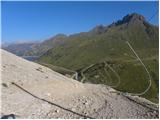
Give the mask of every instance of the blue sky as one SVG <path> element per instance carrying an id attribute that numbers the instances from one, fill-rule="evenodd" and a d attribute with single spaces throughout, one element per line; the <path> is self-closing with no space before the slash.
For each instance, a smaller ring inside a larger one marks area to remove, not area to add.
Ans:
<path id="1" fill-rule="evenodd" d="M 8 43 L 18 41 L 33 41 L 44 40 L 53 36 L 59 33 L 63 33 L 68 35 L 70 34 L 87 31 L 100 24 L 107 25 L 111 24 L 112 22 L 120 19 L 127 14 L 130 13 L 136 12 L 145 16 L 148 20 L 158 9 L 158 2 L 120 2 L 82 2 L 52 2 L 54 1 L 46 2 L 35 2 L 31 1 L 25 2 L 13 2 L 2 2 L 2 43 L 4 42 Z M 158 25 L 158 14 L 151 21 L 151 23 Z"/>

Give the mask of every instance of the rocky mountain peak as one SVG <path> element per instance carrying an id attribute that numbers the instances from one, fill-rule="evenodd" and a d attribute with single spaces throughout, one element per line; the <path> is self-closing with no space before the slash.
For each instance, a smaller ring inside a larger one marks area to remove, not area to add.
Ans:
<path id="1" fill-rule="evenodd" d="M 125 21 L 128 22 L 126 21 L 137 20 L 135 19 L 142 21 L 146 20 L 145 19 L 144 16 L 141 15 L 136 13 L 131 13 L 133 14 L 129 14 L 124 17 L 123 16 L 123 21 Z"/>
<path id="2" fill-rule="evenodd" d="M 115 27 L 113 26 L 121 25 L 127 23 L 131 23 L 139 21 L 143 22 L 144 20 L 145 22 L 145 17 L 137 13 L 131 13 L 133 14 L 128 14 L 122 18 L 123 19 L 116 21 L 118 22 L 113 22 L 113 23 L 107 26 L 99 25 L 92 29 L 91 31 L 95 33 L 99 33 L 98 34 L 106 32 L 108 28 Z"/>
<path id="3" fill-rule="evenodd" d="M 129 14 L 125 16 L 124 16 L 122 20 L 119 20 L 114 24 L 119 25 L 126 23 L 138 21 L 145 21 L 145 17 L 141 15 L 136 13 L 131 13 L 133 14 Z"/>

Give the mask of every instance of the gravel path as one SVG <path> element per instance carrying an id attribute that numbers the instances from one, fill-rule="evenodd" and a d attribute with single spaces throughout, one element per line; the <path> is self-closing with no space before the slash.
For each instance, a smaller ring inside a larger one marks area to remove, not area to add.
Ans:
<path id="1" fill-rule="evenodd" d="M 55 72 L 50 69 L 35 63 L 25 60 L 3 50 L 1 50 L 2 58 L 1 73 L 2 81 L 1 85 L 2 89 L 1 99 L 2 97 L 1 110 L 1 116 L 12 114 L 17 118 L 159 118 L 157 105 L 150 105 L 150 102 L 142 98 L 136 98 L 140 101 L 139 103 L 135 102 L 120 94 L 115 90 L 109 87 L 104 85 L 84 84 L 72 79 L 66 77 L 60 74 Z M 153 108 L 146 107 L 145 104 L 152 107 Z M 144 105 L 138 104 L 143 103 Z"/>

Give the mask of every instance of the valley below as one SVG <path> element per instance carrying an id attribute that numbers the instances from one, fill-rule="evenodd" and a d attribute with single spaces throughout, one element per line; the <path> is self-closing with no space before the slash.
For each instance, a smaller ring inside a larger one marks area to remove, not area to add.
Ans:
<path id="1" fill-rule="evenodd" d="M 30 61 L 34 61 L 38 59 L 40 57 L 38 56 L 20 56 L 23 58 Z"/>
<path id="2" fill-rule="evenodd" d="M 2 111 L 1 116 L 13 114 L 18 118 L 76 118 L 107 118 L 128 118 L 130 119 L 135 118 L 139 119 L 144 118 L 159 118 L 159 36 L 159 27 L 152 24 L 141 15 L 137 13 L 133 13 L 125 16 L 121 19 L 108 25 L 99 25 L 95 27 L 87 32 L 83 32 L 70 35 L 58 34 L 50 38 L 38 43 L 29 43 L 11 44 L 6 47 L 2 47 L 1 51 L 2 57 L 2 64 L 1 68 L 2 74 Z"/>
<path id="3" fill-rule="evenodd" d="M 26 60 L 16 56 L 1 49 L 2 59 L 2 64 L 1 68 L 2 76 L 2 103 L 1 116 L 8 116 L 12 114 L 15 118 L 28 118 L 32 119 L 37 118 L 57 118 L 91 118 L 127 118 L 158 118 L 158 105 L 154 104 L 146 99 L 136 96 L 125 95 L 106 85 L 97 85 L 88 83 L 84 84 L 75 80 L 62 75 L 48 68 L 43 66 Z"/>

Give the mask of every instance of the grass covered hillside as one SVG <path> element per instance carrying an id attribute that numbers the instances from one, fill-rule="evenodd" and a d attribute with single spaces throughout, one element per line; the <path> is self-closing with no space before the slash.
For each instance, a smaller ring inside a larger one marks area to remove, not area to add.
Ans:
<path id="1" fill-rule="evenodd" d="M 152 79 L 152 85 L 149 91 L 145 94 L 143 96 L 150 100 L 154 102 L 158 102 L 158 42 L 159 38 L 158 37 L 158 27 L 153 25 L 146 21 L 143 16 L 135 13 L 125 16 L 123 19 L 111 24 L 112 25 L 104 26 L 100 25 L 87 32 L 72 35 L 68 37 L 62 42 L 56 45 L 45 53 L 39 58 L 38 62 L 49 64 L 62 67 L 76 71 L 79 73 L 79 81 L 83 78 L 83 82 L 89 82 L 97 84 L 103 84 L 110 85 L 121 91 L 137 93 L 141 92 L 147 87 L 148 83 L 148 79 L 147 74 L 141 64 L 137 59 L 129 47 L 126 43 L 127 40 L 130 43 L 144 63 L 147 67 L 151 75 Z M 116 72 L 111 71 L 109 68 L 104 65 L 106 61 Z M 120 79 L 120 83 L 116 86 L 117 82 L 117 76 L 115 72 L 119 75 Z M 85 68 L 91 65 L 94 65 L 87 69 Z"/>

